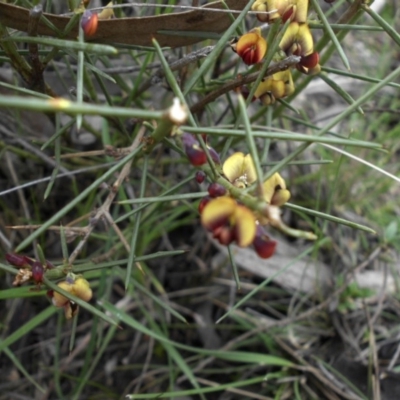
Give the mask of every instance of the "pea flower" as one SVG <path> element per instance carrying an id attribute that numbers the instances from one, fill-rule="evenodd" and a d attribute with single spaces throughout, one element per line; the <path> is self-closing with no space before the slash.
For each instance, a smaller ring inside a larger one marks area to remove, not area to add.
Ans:
<path id="1" fill-rule="evenodd" d="M 265 39 L 261 36 L 261 28 L 256 28 L 241 36 L 237 42 L 231 45 L 233 50 L 240 56 L 246 65 L 251 65 L 259 63 L 265 55 L 267 50 L 267 43 Z"/>
<path id="2" fill-rule="evenodd" d="M 67 276 L 65 280 L 58 283 L 57 286 L 62 289 L 75 296 L 87 302 L 92 298 L 92 291 L 90 287 L 89 282 L 81 276 L 70 273 Z M 54 306 L 59 307 L 63 307 L 64 309 L 66 319 L 71 319 L 75 315 L 76 315 L 79 309 L 78 305 L 60 293 L 52 291 L 49 293 L 52 298 L 52 302 Z"/>
<path id="3" fill-rule="evenodd" d="M 245 188 L 250 184 L 256 181 L 256 172 L 255 168 L 254 163 L 250 154 L 245 155 L 241 152 L 237 152 L 232 155 L 224 162 L 223 167 L 223 172 L 226 178 L 235 186 L 239 188 Z"/>
<path id="4" fill-rule="evenodd" d="M 212 232 L 214 237 L 223 245 L 228 245 L 234 241 L 241 247 L 245 247 L 249 245 L 253 242 L 256 232 L 256 220 L 253 212 L 243 205 L 241 205 L 233 198 L 224 196 L 213 199 L 206 204 L 201 214 L 201 221 L 203 226 L 207 229 Z"/>
<path id="5" fill-rule="evenodd" d="M 319 73 L 321 69 L 319 63 L 319 53 L 314 51 L 314 44 L 312 35 L 310 30 L 308 24 L 300 24 L 297 22 L 291 22 L 281 40 L 279 46 L 288 56 L 293 55 L 300 56 L 302 60 L 295 66 L 299 71 L 306 74 L 315 74 Z"/>
<path id="6" fill-rule="evenodd" d="M 275 103 L 276 99 L 281 99 L 292 94 L 295 88 L 290 70 L 285 70 L 274 74 L 265 78 L 259 85 L 256 90 L 254 94 L 254 98 L 258 98 L 263 104 L 268 105 Z"/>
<path id="7" fill-rule="evenodd" d="M 290 192 L 291 191 L 287 190 L 285 181 L 280 174 L 276 172 L 268 179 L 263 183 L 263 193 L 265 201 L 270 205 L 279 207 L 286 203 L 290 198 Z"/>
<path id="8" fill-rule="evenodd" d="M 262 22 L 272 22 L 280 17 L 284 23 L 288 20 L 295 21 L 302 23 L 306 22 L 307 17 L 308 7 L 309 0 L 256 0 L 252 7 L 252 11 L 260 12 L 257 16 L 258 20 Z"/>

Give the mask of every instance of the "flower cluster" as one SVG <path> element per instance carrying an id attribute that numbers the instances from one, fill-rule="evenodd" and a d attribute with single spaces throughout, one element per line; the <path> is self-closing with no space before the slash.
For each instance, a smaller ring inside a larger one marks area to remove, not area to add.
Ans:
<path id="1" fill-rule="evenodd" d="M 201 223 L 222 245 L 228 245 L 234 242 L 241 247 L 253 246 L 258 255 L 263 258 L 268 258 L 272 256 L 275 250 L 276 242 L 270 239 L 263 225 L 269 224 L 269 217 L 258 215 L 229 195 L 225 187 L 219 183 L 214 182 L 209 185 L 208 190 L 209 195 L 201 200 L 199 206 L 199 211 L 201 215 Z M 257 180 L 253 159 L 248 155 L 244 155 L 240 151 L 230 156 L 222 165 L 222 171 L 225 179 L 238 189 L 245 189 Z M 264 182 L 262 187 L 263 197 L 269 208 L 277 208 L 285 203 L 290 198 L 290 193 L 286 188 L 285 182 L 280 174 L 276 173 Z M 275 212 L 270 215 L 280 214 Z"/>
<path id="2" fill-rule="evenodd" d="M 47 269 L 51 269 L 55 267 L 47 259 L 43 265 L 41 262 L 27 256 L 13 253 L 8 253 L 5 257 L 8 263 L 14 266 L 19 268 L 17 275 L 15 277 L 13 284 L 15 286 L 19 286 L 24 283 L 31 281 L 39 285 L 43 282 L 43 276 Z"/>
<path id="3" fill-rule="evenodd" d="M 294 55 L 300 57 L 300 60 L 295 67 L 302 73 L 311 75 L 319 73 L 321 69 L 319 62 L 319 56 L 318 52 L 314 51 L 314 44 L 312 35 L 309 27 L 307 23 L 307 19 L 309 0 L 256 0 L 252 6 L 252 10 L 256 12 L 258 20 L 270 23 L 279 19 L 283 22 L 290 21 L 289 25 L 282 38 L 279 44 L 279 49 L 288 56 Z M 279 72 L 265 78 L 257 88 L 253 99 L 260 99 L 263 104 L 268 105 L 274 103 L 277 99 L 281 99 L 288 96 L 294 92 L 294 86 L 290 70 Z M 241 57 L 245 64 L 249 65 L 260 64 L 267 51 L 267 41 L 262 37 L 260 28 L 255 28 L 234 41 L 231 45 L 232 49 Z"/>
<path id="4" fill-rule="evenodd" d="M 87 302 L 92 298 L 92 291 L 90 287 L 89 282 L 80 275 L 69 273 L 65 279 L 57 284 L 58 287 L 67 292 Z M 77 304 L 57 291 L 49 291 L 48 294 L 52 299 L 53 305 L 57 307 L 63 307 L 64 309 L 66 319 L 70 319 L 77 314 L 79 308 Z"/>

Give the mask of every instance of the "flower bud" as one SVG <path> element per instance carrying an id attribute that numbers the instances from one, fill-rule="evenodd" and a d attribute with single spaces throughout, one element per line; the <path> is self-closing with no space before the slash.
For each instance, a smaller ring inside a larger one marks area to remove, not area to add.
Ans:
<path id="1" fill-rule="evenodd" d="M 94 35 L 96 33 L 98 25 L 98 14 L 93 12 L 89 10 L 86 10 L 83 14 L 81 20 L 81 26 L 85 34 L 85 35 L 89 37 Z"/>

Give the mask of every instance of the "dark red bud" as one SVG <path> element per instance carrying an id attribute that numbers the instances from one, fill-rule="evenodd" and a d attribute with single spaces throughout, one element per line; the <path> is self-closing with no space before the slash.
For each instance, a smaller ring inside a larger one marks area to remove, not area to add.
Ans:
<path id="1" fill-rule="evenodd" d="M 214 182 L 209 185 L 208 190 L 209 195 L 214 198 L 217 197 L 219 197 L 225 195 L 227 191 L 226 190 L 223 186 L 215 182 Z"/>
<path id="2" fill-rule="evenodd" d="M 185 151 L 190 163 L 195 166 L 200 166 L 206 163 L 207 162 L 207 158 L 205 153 L 203 150 L 192 147 L 185 146 Z"/>
<path id="3" fill-rule="evenodd" d="M 300 61 L 300 65 L 307 68 L 314 68 L 319 62 L 319 54 L 318 52 L 314 52 L 307 56 L 302 56 Z"/>
<path id="4" fill-rule="evenodd" d="M 43 279 L 44 270 L 43 266 L 40 262 L 36 261 L 35 261 L 32 266 L 32 277 L 35 283 L 40 284 L 38 283 L 42 283 Z"/>
<path id="5" fill-rule="evenodd" d="M 206 177 L 206 173 L 205 175 L 204 171 L 197 171 L 195 175 L 196 182 L 200 184 L 203 183 Z"/>
<path id="6" fill-rule="evenodd" d="M 271 257 L 274 253 L 276 248 L 277 242 L 270 239 L 266 233 L 264 227 L 257 225 L 256 235 L 254 239 L 253 244 L 255 250 L 259 257 L 266 259 Z"/>
<path id="7" fill-rule="evenodd" d="M 52 298 L 54 295 L 54 291 L 52 290 L 48 290 L 46 294 L 47 294 L 48 297 Z"/>

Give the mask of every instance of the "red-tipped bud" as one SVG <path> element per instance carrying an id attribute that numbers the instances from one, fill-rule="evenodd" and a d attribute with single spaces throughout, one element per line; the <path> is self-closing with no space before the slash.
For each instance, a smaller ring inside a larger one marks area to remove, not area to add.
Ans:
<path id="1" fill-rule="evenodd" d="M 28 265 L 32 265 L 32 260 L 26 256 L 13 253 L 6 253 L 5 257 L 8 263 L 14 266 L 19 267 L 27 267 Z"/>
<path id="2" fill-rule="evenodd" d="M 86 36 L 92 36 L 96 33 L 98 25 L 98 14 L 96 13 L 91 12 L 90 10 L 86 10 L 83 14 L 81 20 L 81 26 Z"/>
<path id="3" fill-rule="evenodd" d="M 40 262 L 36 261 L 35 261 L 32 266 L 32 277 L 35 283 L 38 284 L 42 283 L 43 279 L 44 271 L 43 265 Z"/>
<path id="4" fill-rule="evenodd" d="M 195 179 L 199 184 L 203 183 L 206 177 L 206 173 L 205 175 L 204 171 L 197 171 L 195 175 Z"/>
<path id="5" fill-rule="evenodd" d="M 191 164 L 195 166 L 200 166 L 206 163 L 207 159 L 205 151 L 201 147 L 199 143 L 193 135 L 186 133 L 182 133 L 182 142 L 187 156 Z M 207 146 L 209 152 L 212 159 L 215 163 L 220 164 L 220 159 L 218 153 L 211 147 Z"/>
<path id="6" fill-rule="evenodd" d="M 226 190 L 223 186 L 217 183 L 214 182 L 209 185 L 208 190 L 209 195 L 214 198 L 219 197 L 225 195 L 227 191 Z"/>

